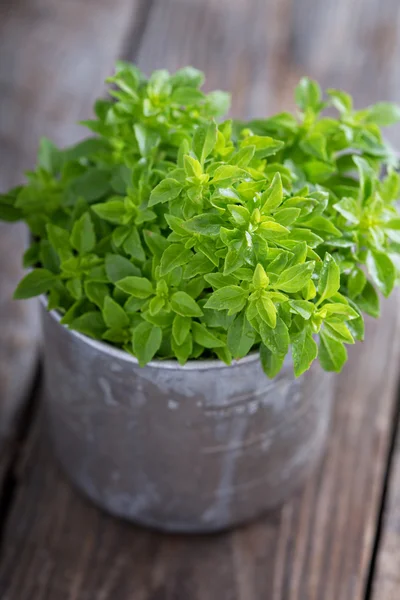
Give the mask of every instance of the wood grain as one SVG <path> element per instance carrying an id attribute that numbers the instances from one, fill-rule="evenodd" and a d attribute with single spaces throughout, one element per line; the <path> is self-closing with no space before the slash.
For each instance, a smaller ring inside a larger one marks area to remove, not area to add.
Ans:
<path id="1" fill-rule="evenodd" d="M 389 482 L 388 495 L 388 499 L 384 515 L 382 534 L 378 550 L 378 554 L 376 574 L 374 579 L 373 592 L 372 596 L 373 600 L 398 600 L 400 592 L 400 431 L 398 431 Z"/>
<path id="2" fill-rule="evenodd" d="M 73 0 L 66 2 L 56 2 L 52 0 L 8 0 L 0 3 L 0 192 L 23 181 L 23 171 L 34 166 L 37 144 L 41 136 L 50 137 L 60 144 L 72 143 L 86 134 L 83 128 L 76 125 L 77 120 L 90 117 L 93 100 L 104 90 L 103 79 L 111 73 L 114 60 L 118 56 L 135 24 L 134 16 L 140 1 L 124 0 L 102 0 L 96 3 Z M 27 394 L 36 360 L 37 340 L 39 332 L 36 302 L 12 302 L 12 294 L 22 275 L 21 258 L 27 242 L 27 232 L 22 225 L 10 225 L 0 223 L 0 253 L 8 259 L 0 263 L 0 453 L 5 437 L 13 434 L 15 416 Z"/>
<path id="3" fill-rule="evenodd" d="M 0 569 L 0 597 L 5 600 L 86 600 L 93 598 L 101 600 L 292 600 L 363 600 L 375 538 L 392 423 L 399 358 L 399 301 L 397 296 L 385 304 L 384 316 L 380 322 L 368 322 L 366 342 L 350 348 L 350 359 L 342 375 L 338 377 L 333 423 L 326 456 L 314 477 L 296 497 L 264 519 L 232 533 L 209 537 L 188 538 L 158 535 L 115 520 L 98 511 L 72 489 L 53 460 L 42 420 L 37 421 L 16 474 L 19 484 L 10 516 L 6 525 Z M 296 3 L 289 0 L 190 0 L 155 0 L 138 54 L 139 65 L 147 71 L 165 66 L 171 70 L 189 63 L 207 71 L 207 88 L 224 87 L 235 93 L 232 115 L 253 116 L 292 107 L 292 85 L 304 72 L 318 78 L 326 85 L 342 86 L 355 93 L 359 102 L 400 98 L 400 83 L 395 60 L 399 37 L 400 5 L 394 0 L 383 3 L 377 0 L 349 3 L 345 0 L 306 0 Z"/>
<path id="4" fill-rule="evenodd" d="M 100 512 L 71 488 L 55 463 L 40 420 L 30 438 L 17 472 L 19 485 L 11 514 L 6 526 L 0 575 L 0 597 L 6 600 L 39 598 L 86 600 L 93 597 L 102 599 L 176 600 L 237 600 L 338 600 L 359 600 L 363 598 L 374 538 L 390 431 L 399 352 L 398 298 L 393 298 L 385 307 L 385 316 L 381 322 L 368 322 L 367 335 L 368 343 L 351 348 L 349 363 L 337 381 L 334 418 L 326 457 L 316 474 L 302 492 L 280 509 L 258 522 L 224 535 L 192 538 L 158 535 L 115 520 Z M 387 356 L 393 356 L 389 366 Z"/>

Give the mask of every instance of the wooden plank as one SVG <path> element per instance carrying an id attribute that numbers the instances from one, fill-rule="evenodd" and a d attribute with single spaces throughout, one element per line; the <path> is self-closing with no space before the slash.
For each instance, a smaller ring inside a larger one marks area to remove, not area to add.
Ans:
<path id="1" fill-rule="evenodd" d="M 397 439 L 393 455 L 392 468 L 389 474 L 389 478 L 388 499 L 384 515 L 382 534 L 378 548 L 377 566 L 376 573 L 374 577 L 373 592 L 372 596 L 373 600 L 398 600 L 400 593 L 400 428 L 397 434 Z"/>
<path id="2" fill-rule="evenodd" d="M 33 167 L 38 140 L 42 136 L 48 136 L 60 144 L 71 143 L 86 134 L 83 128 L 75 124 L 79 120 L 90 116 L 93 101 L 103 91 L 103 79 L 111 73 L 114 60 L 120 53 L 132 26 L 134 13 L 140 2 L 129 0 L 102 0 L 96 3 L 73 0 L 66 2 L 55 2 L 51 0 L 22 0 L 0 4 L 0 192 L 22 181 L 24 170 Z M 0 426 L 0 448 L 13 426 L 16 414 L 27 393 L 36 361 L 36 343 L 39 332 L 36 302 L 17 303 L 12 301 L 12 293 L 22 276 L 21 256 L 27 242 L 27 232 L 22 225 L 9 225 L 0 223 L 0 254 L 8 259 L 0 264 Z"/>
<path id="3" fill-rule="evenodd" d="M 157 535 L 115 520 L 98 511 L 71 489 L 54 462 L 40 421 L 31 435 L 18 475 L 20 484 L 4 535 L 3 560 L 0 569 L 0 597 L 22 600 L 48 598 L 83 600 L 94 597 L 99 599 L 176 600 L 260 600 L 360 600 L 364 597 L 384 476 L 400 352 L 399 335 L 398 298 L 394 298 L 385 305 L 385 316 L 379 323 L 368 321 L 367 342 L 351 348 L 349 364 L 338 378 L 333 420 L 327 454 L 316 474 L 299 495 L 261 521 L 224 535 L 190 538 Z M 347 18 L 347 1 L 325 1 L 329 11 L 325 17 L 317 0 L 306 0 L 303 17 L 295 4 L 289 1 L 239 0 L 234 3 L 223 0 L 158 0 L 154 5 L 139 54 L 139 63 L 147 72 L 156 67 L 176 68 L 189 62 L 207 71 L 209 87 L 231 88 L 237 95 L 231 112 L 236 115 L 265 114 L 279 105 L 280 110 L 292 105 L 287 91 L 304 71 L 323 79 L 327 85 L 342 85 L 353 91 L 352 79 L 359 66 L 357 49 L 367 47 L 372 57 L 383 16 L 390 25 L 398 21 L 400 6 L 390 0 L 390 16 L 377 0 L 354 4 L 350 25 L 342 23 L 349 35 L 331 41 L 330 28 L 332 22 L 337 32 L 341 18 Z M 400 97 L 398 84 L 389 89 L 388 81 L 378 73 L 379 60 L 358 74 L 368 99 L 391 94 Z M 397 40 L 382 37 L 392 73 Z M 331 43 L 341 60 L 324 48 Z M 315 47 L 307 38 L 315 33 L 319 41 Z M 325 60 L 316 60 L 315 53 L 321 52 Z M 373 32 L 364 39 L 365 30 Z"/>
<path id="4" fill-rule="evenodd" d="M 94 597 L 104 600 L 119 599 L 148 600 L 170 598 L 197 600 L 223 598 L 227 600 L 258 600 L 262 598 L 277 600 L 362 600 L 375 532 L 375 524 L 384 473 L 399 352 L 398 302 L 395 298 L 386 305 L 385 316 L 381 322 L 368 322 L 366 344 L 351 348 L 349 364 L 342 375 L 338 377 L 332 428 L 325 460 L 303 491 L 281 508 L 254 524 L 223 535 L 191 538 L 158 535 L 113 519 L 100 512 L 70 487 L 54 460 L 41 422 L 37 422 L 18 470 L 19 486 L 3 539 L 3 559 L 0 570 L 0 597 L 21 600 L 48 598 L 83 600 Z"/>

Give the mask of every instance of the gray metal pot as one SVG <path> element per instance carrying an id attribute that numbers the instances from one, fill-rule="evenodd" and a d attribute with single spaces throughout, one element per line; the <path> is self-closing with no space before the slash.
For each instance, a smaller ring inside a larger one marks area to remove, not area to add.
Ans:
<path id="1" fill-rule="evenodd" d="M 51 431 L 56 453 L 74 483 L 99 505 L 111 513 L 162 530 L 188 532 L 208 532 L 223 529 L 256 517 L 285 499 L 304 479 L 322 453 L 328 428 L 332 385 L 330 377 L 316 365 L 297 381 L 293 378 L 290 360 L 275 380 L 269 381 L 262 372 L 258 355 L 253 354 L 229 367 L 218 361 L 191 361 L 182 368 L 174 361 L 155 361 L 141 369 L 134 358 L 124 352 L 71 331 L 60 325 L 57 313 L 47 313 L 43 307 L 45 380 L 45 393 Z"/>

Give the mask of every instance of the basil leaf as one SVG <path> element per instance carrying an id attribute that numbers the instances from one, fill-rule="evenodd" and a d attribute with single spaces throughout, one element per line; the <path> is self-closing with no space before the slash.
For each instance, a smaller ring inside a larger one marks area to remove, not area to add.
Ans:
<path id="1" fill-rule="evenodd" d="M 126 293 L 137 298 L 143 299 L 147 298 L 153 294 L 154 292 L 152 283 L 147 279 L 143 277 L 133 276 L 128 276 L 115 282 L 116 287 Z"/>
<path id="2" fill-rule="evenodd" d="M 368 251 L 367 264 L 368 271 L 371 276 L 373 281 L 385 297 L 388 297 L 393 289 L 396 277 L 396 271 L 393 263 L 387 254 L 377 251 Z"/>
<path id="3" fill-rule="evenodd" d="M 228 329 L 227 342 L 228 348 L 234 358 L 239 359 L 247 355 L 255 342 L 255 332 L 248 321 L 244 311 L 241 311 L 235 318 Z"/>
<path id="4" fill-rule="evenodd" d="M 285 292 L 296 292 L 302 289 L 311 277 L 315 267 L 315 261 L 311 261 L 300 265 L 295 265 L 283 271 L 274 284 L 274 287 Z"/>
<path id="5" fill-rule="evenodd" d="M 203 315 L 202 311 L 194 299 L 186 293 L 182 291 L 179 291 L 174 293 L 171 297 L 170 301 L 172 310 L 176 313 L 184 317 L 199 317 Z"/>
<path id="6" fill-rule="evenodd" d="M 322 367 L 327 371 L 340 372 L 347 359 L 347 352 L 343 343 L 329 336 L 322 330 L 320 334 L 319 359 Z"/>
<path id="7" fill-rule="evenodd" d="M 319 278 L 317 290 L 320 296 L 318 300 L 317 305 L 334 295 L 339 290 L 340 284 L 340 271 L 339 267 L 333 258 L 329 253 L 326 253 Z"/>
<path id="8" fill-rule="evenodd" d="M 132 345 L 133 351 L 138 361 L 140 366 L 144 366 L 153 359 L 161 345 L 162 339 L 162 329 L 148 322 L 141 322 L 134 330 L 132 336 Z"/>
<path id="9" fill-rule="evenodd" d="M 303 373 L 309 369 L 312 363 L 317 356 L 318 352 L 318 348 L 316 343 L 312 336 L 311 332 L 308 328 L 304 328 L 303 330 L 295 334 L 291 337 L 292 347 L 292 355 L 294 367 L 294 373 L 297 378 Z"/>
<path id="10" fill-rule="evenodd" d="M 123 329 L 129 325 L 129 319 L 122 307 L 109 296 L 107 296 L 104 301 L 103 312 L 102 310 L 103 317 L 107 327 L 114 329 Z"/>
<path id="11" fill-rule="evenodd" d="M 14 299 L 26 299 L 46 293 L 54 286 L 58 279 L 57 276 L 46 269 L 40 268 L 36 268 L 35 270 L 27 274 L 19 283 L 14 293 Z"/>

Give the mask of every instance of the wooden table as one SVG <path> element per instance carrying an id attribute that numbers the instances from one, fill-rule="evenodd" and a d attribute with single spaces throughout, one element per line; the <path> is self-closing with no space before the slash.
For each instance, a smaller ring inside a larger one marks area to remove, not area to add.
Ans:
<path id="1" fill-rule="evenodd" d="M 337 379 L 333 420 L 326 456 L 316 473 L 298 495 L 258 522 L 224 535 L 191 538 L 156 534 L 113 519 L 97 510 L 70 487 L 52 455 L 41 410 L 39 377 L 26 405 L 13 407 L 14 427 L 0 453 L 0 599 L 7 600 L 398 600 L 400 596 L 400 449 L 398 384 L 400 359 L 399 297 L 386 301 L 381 322 L 367 322 L 366 342 L 350 348 L 350 361 Z M 64 144 L 82 135 L 73 122 L 89 115 L 92 99 L 103 90 L 102 83 L 117 56 L 133 59 L 146 71 L 164 66 L 171 70 L 190 63 L 207 71 L 207 88 L 221 87 L 235 92 L 232 115 L 253 116 L 294 107 L 291 96 L 295 81 L 306 72 L 329 87 L 343 86 L 355 96 L 358 106 L 381 99 L 400 100 L 400 73 L 395 60 L 400 50 L 400 5 L 398 0 L 296 0 L 68 0 L 6 0 L 0 6 L 0 175 L 2 187 L 15 180 L 20 169 L 31 166 L 38 136 L 45 134 Z M 400 140 L 399 130 L 391 132 L 392 140 Z"/>

